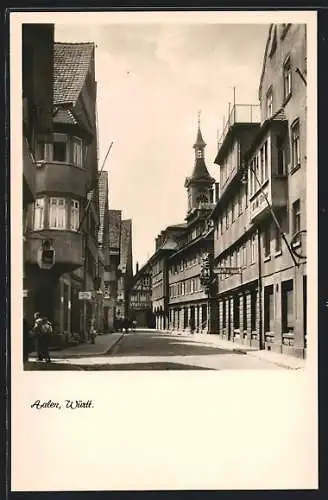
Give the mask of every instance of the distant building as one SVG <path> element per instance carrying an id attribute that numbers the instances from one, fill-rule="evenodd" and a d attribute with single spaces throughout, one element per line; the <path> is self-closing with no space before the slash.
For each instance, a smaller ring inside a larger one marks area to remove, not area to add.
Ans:
<path id="1" fill-rule="evenodd" d="M 118 282 L 117 295 L 116 316 L 121 318 L 124 317 L 129 317 L 129 296 L 128 296 L 133 275 L 132 243 L 132 219 L 121 220 L 120 247 L 120 259 L 118 269 Z"/>
<path id="2" fill-rule="evenodd" d="M 220 167 L 220 194 L 212 215 L 215 228 L 214 255 L 218 271 L 218 301 L 219 311 L 218 332 L 226 339 L 241 341 L 275 351 L 304 356 L 306 345 L 306 247 L 305 241 L 306 217 L 306 83 L 306 25 L 279 24 L 270 26 L 265 52 L 259 91 L 260 107 L 248 105 L 234 105 L 218 145 L 218 153 L 215 161 Z"/>
<path id="3" fill-rule="evenodd" d="M 86 338 L 91 319 L 96 313 L 95 291 L 99 288 L 98 264 L 98 239 L 99 215 L 97 154 L 95 48 L 93 43 L 54 43 L 53 107 L 52 132 L 46 136 L 39 135 L 35 154 L 37 162 L 36 179 L 36 198 L 34 203 L 29 205 L 27 220 L 28 236 L 26 255 L 26 276 L 25 280 L 30 300 L 26 307 L 26 312 L 31 319 L 34 311 L 39 311 L 54 321 L 57 331 L 68 334 L 79 333 Z M 81 301 L 78 293 L 85 291 L 90 292 L 90 299 Z M 42 71 L 41 81 L 48 81 L 49 75 L 47 71 Z"/>
<path id="4" fill-rule="evenodd" d="M 108 211 L 108 250 L 106 251 L 105 262 L 105 273 L 104 282 L 107 298 L 105 300 L 105 308 L 107 316 L 107 322 L 105 326 L 105 330 L 112 331 L 114 330 L 114 321 L 116 313 L 116 309 L 118 290 L 119 271 L 121 238 L 121 220 L 122 214 L 121 210 L 111 210 Z"/>
<path id="5" fill-rule="evenodd" d="M 109 329 L 109 304 L 106 302 L 110 299 L 108 296 L 109 292 L 105 273 L 106 265 L 108 265 L 109 251 L 109 232 L 108 199 L 109 192 L 108 183 L 108 171 L 99 172 L 99 216 L 98 245 L 98 262 L 99 290 L 97 304 L 97 330 L 101 332 L 107 332 Z"/>
<path id="6" fill-rule="evenodd" d="M 152 310 L 152 304 L 151 297 L 152 293 L 151 280 L 151 265 L 147 262 L 140 270 L 137 265 L 136 273 L 133 277 L 129 293 L 129 308 L 130 318 L 136 321 L 138 328 L 155 328 L 154 316 Z"/>
<path id="7" fill-rule="evenodd" d="M 156 239 L 156 250 L 150 261 L 152 269 L 152 305 L 156 320 L 156 328 L 160 329 L 183 330 L 198 332 L 214 332 L 217 326 L 217 308 L 215 278 L 209 274 L 206 284 L 203 278 L 206 262 L 212 263 L 213 257 L 213 229 L 209 217 L 213 209 L 215 179 L 211 177 L 206 166 L 204 151 L 206 145 L 201 132 L 199 123 L 195 145 L 195 162 L 191 177 L 187 178 L 185 184 L 188 197 L 188 208 L 185 222 L 167 227 Z"/>
<path id="8" fill-rule="evenodd" d="M 188 196 L 188 210 L 183 233 L 179 239 L 176 250 L 169 258 L 169 328 L 172 329 L 211 333 L 215 332 L 217 325 L 217 306 L 215 292 L 215 279 L 211 280 L 209 275 L 208 286 L 207 288 L 202 281 L 202 271 L 204 263 L 204 257 L 208 256 L 209 264 L 213 258 L 213 230 L 209 221 L 209 216 L 213 209 L 215 179 L 211 177 L 206 166 L 204 151 L 206 145 L 201 132 L 199 123 L 196 141 L 194 145 L 195 155 L 195 163 L 191 177 L 187 178 L 185 184 Z"/>

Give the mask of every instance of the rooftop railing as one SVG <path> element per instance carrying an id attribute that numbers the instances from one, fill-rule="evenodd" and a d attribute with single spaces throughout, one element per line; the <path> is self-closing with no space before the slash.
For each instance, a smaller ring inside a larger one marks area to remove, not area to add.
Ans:
<path id="1" fill-rule="evenodd" d="M 218 142 L 218 148 L 220 149 L 228 132 L 230 127 L 238 123 L 252 123 L 256 124 L 261 122 L 260 111 L 260 104 L 235 104 L 232 108 L 225 124 L 220 138 Z"/>

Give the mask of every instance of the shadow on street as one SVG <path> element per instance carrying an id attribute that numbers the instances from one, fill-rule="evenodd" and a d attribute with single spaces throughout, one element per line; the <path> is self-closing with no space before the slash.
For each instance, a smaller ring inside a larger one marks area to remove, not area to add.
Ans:
<path id="1" fill-rule="evenodd" d="M 110 371 L 141 370 L 212 370 L 211 368 L 202 367 L 179 363 L 169 362 L 132 363 L 112 364 L 86 365 L 74 365 L 62 363 L 45 363 L 29 362 L 24 368 L 25 370 L 50 371 L 69 371 L 73 370 L 94 371 Z"/>
<path id="2" fill-rule="evenodd" d="M 110 357 L 119 356 L 193 356 L 229 354 L 233 354 L 240 355 L 244 353 L 240 352 L 233 352 L 232 350 L 224 349 L 214 346 L 205 345 L 194 341 L 187 337 L 172 337 L 171 335 L 159 334 L 155 335 L 151 333 L 141 334 L 143 333 L 128 333 L 119 341 L 109 353 Z"/>

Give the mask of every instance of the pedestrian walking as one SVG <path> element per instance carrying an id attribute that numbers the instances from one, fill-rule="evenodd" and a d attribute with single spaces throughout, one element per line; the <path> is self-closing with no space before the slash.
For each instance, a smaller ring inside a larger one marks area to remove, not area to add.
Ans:
<path id="1" fill-rule="evenodd" d="M 53 331 L 52 326 L 48 318 L 40 316 L 40 313 L 35 313 L 34 317 L 35 319 L 33 330 L 37 346 L 37 350 L 38 360 L 41 361 L 45 360 L 47 362 L 51 361 L 50 357 L 49 350 L 50 337 Z"/>
<path id="2" fill-rule="evenodd" d="M 132 324 L 132 328 L 134 332 L 136 331 L 136 327 L 137 323 L 136 320 L 133 320 Z"/>

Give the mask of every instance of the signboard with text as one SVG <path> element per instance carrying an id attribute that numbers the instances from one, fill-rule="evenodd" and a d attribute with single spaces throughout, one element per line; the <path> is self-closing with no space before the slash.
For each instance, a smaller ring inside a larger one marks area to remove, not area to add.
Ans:
<path id="1" fill-rule="evenodd" d="M 92 298 L 92 292 L 88 291 L 80 291 L 79 294 L 79 300 L 91 300 Z"/>

